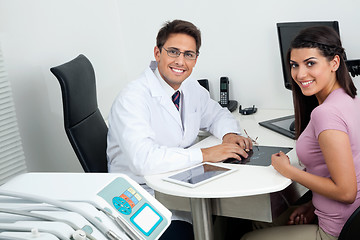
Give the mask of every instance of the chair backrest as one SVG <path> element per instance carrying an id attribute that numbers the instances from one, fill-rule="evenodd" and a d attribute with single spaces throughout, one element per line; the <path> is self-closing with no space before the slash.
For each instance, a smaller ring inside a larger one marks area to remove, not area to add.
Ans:
<path id="1" fill-rule="evenodd" d="M 358 207 L 349 218 L 342 229 L 338 239 L 339 240 L 360 239 L 360 207 Z"/>
<path id="2" fill-rule="evenodd" d="M 209 84 L 208 79 L 202 79 L 198 80 L 199 84 L 209 91 L 210 91 L 209 88 Z"/>
<path id="3" fill-rule="evenodd" d="M 65 131 L 72 146 L 85 172 L 107 172 L 107 162 L 106 153 L 108 128 L 98 108 L 97 101 L 95 75 L 93 67 L 90 61 L 84 55 L 80 55 L 72 60 L 59 66 L 51 68 L 50 71 L 55 75 L 59 82 L 61 87 L 63 104 L 64 122 Z"/>

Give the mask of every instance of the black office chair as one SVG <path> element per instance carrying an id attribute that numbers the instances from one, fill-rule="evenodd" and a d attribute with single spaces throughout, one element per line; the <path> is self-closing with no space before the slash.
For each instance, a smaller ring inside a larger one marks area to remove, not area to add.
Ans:
<path id="1" fill-rule="evenodd" d="M 360 239 L 360 207 L 358 207 L 349 218 L 342 229 L 342 230 L 340 233 L 338 240 L 343 240 Z"/>
<path id="2" fill-rule="evenodd" d="M 94 70 L 89 60 L 84 55 L 80 55 L 67 63 L 49 69 L 56 77 L 60 84 L 62 92 L 64 119 L 64 125 L 66 133 L 73 148 L 85 172 L 108 172 L 106 155 L 107 139 L 107 134 L 108 128 L 98 108 L 97 102 L 95 76 Z"/>

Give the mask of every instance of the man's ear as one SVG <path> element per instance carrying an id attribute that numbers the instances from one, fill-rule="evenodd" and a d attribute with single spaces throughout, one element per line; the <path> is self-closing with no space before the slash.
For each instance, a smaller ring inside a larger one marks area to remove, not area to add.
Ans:
<path id="1" fill-rule="evenodd" d="M 154 48 L 154 56 L 156 61 L 159 62 L 160 56 L 161 53 L 159 48 L 156 46 Z"/>

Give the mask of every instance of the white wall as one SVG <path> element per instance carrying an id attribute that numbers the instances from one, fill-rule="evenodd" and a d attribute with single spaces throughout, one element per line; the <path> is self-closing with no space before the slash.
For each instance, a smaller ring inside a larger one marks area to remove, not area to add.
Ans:
<path id="1" fill-rule="evenodd" d="M 31 0 L 0 0 L 0 46 L 3 50 L 16 105 L 18 120 L 29 171 L 82 171 L 63 130 L 62 107 L 60 88 L 56 78 L 50 73 L 49 68 L 65 62 L 83 52 L 92 62 L 96 71 L 99 106 L 104 116 L 108 115 L 112 102 L 119 90 L 128 82 L 140 74 L 153 58 L 156 33 L 166 20 L 183 19 L 191 21 L 201 29 L 203 40 L 200 56 L 194 74 L 195 78 L 209 78 L 212 97 L 218 101 L 219 81 L 220 76 L 229 76 L 231 83 L 230 96 L 244 106 L 256 105 L 263 108 L 292 108 L 291 93 L 283 87 L 283 83 L 276 29 L 276 22 L 323 20 L 339 20 L 340 31 L 349 59 L 360 58 L 360 34 L 358 30 L 360 2 L 355 0 L 314 0 L 297 1 L 281 0 L 273 1 L 263 0 L 241 1 L 181 0 L 183 1 L 161 0 L 152 1 L 144 0 L 133 1 L 115 0 Z M 353 79 L 360 91 L 360 77 Z"/>

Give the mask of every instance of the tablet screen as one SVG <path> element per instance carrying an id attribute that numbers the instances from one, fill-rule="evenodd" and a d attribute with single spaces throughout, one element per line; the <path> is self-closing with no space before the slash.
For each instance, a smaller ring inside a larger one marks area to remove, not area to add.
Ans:
<path id="1" fill-rule="evenodd" d="M 260 125 L 274 131 L 279 133 L 290 138 L 295 139 L 295 132 L 290 130 L 290 126 L 294 120 L 294 115 L 290 115 L 292 116 L 288 116 L 274 119 L 266 121 L 260 122 L 259 121 L 259 125 Z"/>
<path id="2" fill-rule="evenodd" d="M 163 179 L 172 182 L 178 183 L 182 185 L 187 186 L 193 187 L 218 177 L 229 173 L 235 170 L 230 168 L 224 167 L 222 167 L 208 163 L 202 163 L 202 164 L 189 169 L 168 177 Z"/>

